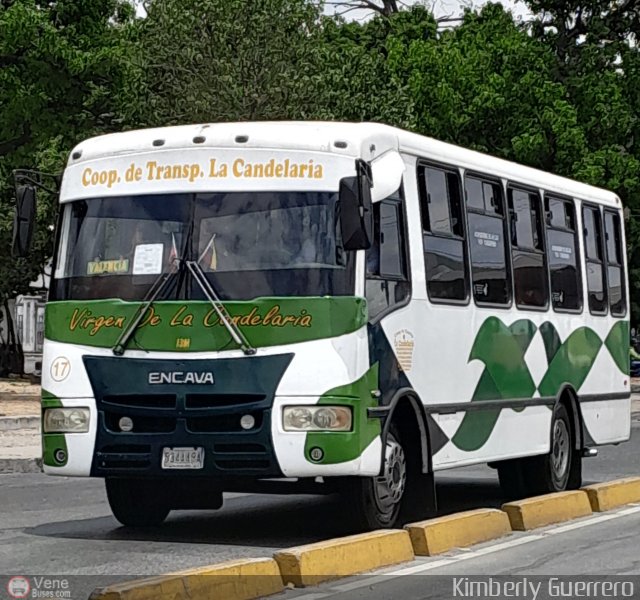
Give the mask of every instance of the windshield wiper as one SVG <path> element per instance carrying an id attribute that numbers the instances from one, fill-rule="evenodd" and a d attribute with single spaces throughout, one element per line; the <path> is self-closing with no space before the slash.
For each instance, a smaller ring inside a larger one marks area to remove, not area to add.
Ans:
<path id="1" fill-rule="evenodd" d="M 171 278 L 177 271 L 177 266 L 179 259 L 175 258 L 172 262 L 170 268 L 162 272 L 154 282 L 147 294 L 144 303 L 140 305 L 133 319 L 128 326 L 119 337 L 112 349 L 113 354 L 121 357 L 124 353 L 128 344 L 138 328 L 148 310 L 166 287 Z"/>
<path id="2" fill-rule="evenodd" d="M 218 316 L 234 341 L 246 355 L 252 355 L 256 354 L 256 349 L 251 346 L 242 332 L 232 320 L 225 307 L 216 293 L 213 287 L 200 266 L 196 261 L 185 261 L 187 267 L 193 276 L 194 279 L 215 310 Z"/>

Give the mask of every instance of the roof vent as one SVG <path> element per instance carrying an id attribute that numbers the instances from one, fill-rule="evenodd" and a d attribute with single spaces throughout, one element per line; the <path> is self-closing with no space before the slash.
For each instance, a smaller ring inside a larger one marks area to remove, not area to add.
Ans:
<path id="1" fill-rule="evenodd" d="M 334 141 L 334 147 L 342 149 L 347 148 L 348 145 L 347 142 L 338 140 L 340 141 Z"/>
<path id="2" fill-rule="evenodd" d="M 249 137 L 246 135 L 238 135 L 237 137 L 236 135 L 235 142 L 238 143 L 244 143 L 248 142 Z"/>
<path id="3" fill-rule="evenodd" d="M 204 136 L 195 136 L 193 139 L 193 143 L 196 144 L 201 144 L 205 142 L 206 141 L 206 137 Z"/>
<path id="4" fill-rule="evenodd" d="M 82 150 L 80 150 L 72 153 L 72 159 L 76 160 L 80 158 L 82 155 Z"/>
<path id="5" fill-rule="evenodd" d="M 157 139 L 152 142 L 152 145 L 155 147 L 163 146 L 165 144 L 165 140 L 163 139 Z"/>

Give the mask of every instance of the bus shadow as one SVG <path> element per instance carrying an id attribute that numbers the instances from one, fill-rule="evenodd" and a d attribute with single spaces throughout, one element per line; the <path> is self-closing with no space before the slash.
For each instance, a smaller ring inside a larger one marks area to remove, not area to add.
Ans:
<path id="1" fill-rule="evenodd" d="M 334 496 L 272 496 L 252 495 L 230 498 L 222 509 L 215 511 L 173 511 L 163 525 L 150 528 L 133 528 L 123 527 L 111 516 L 46 524 L 26 529 L 27 534 L 57 538 L 107 540 L 120 540 L 179 543 L 211 544 L 273 548 L 284 548 L 350 534 L 348 522 L 342 513 L 340 500 Z"/>
<path id="2" fill-rule="evenodd" d="M 338 496 L 325 496 L 235 495 L 227 499 L 222 509 L 215 511 L 174 511 L 162 526 L 150 528 L 128 528 L 120 526 L 112 516 L 49 523 L 25 529 L 26 534 L 56 538 L 103 540 L 142 541 L 172 543 L 212 544 L 231 546 L 246 546 L 279 549 L 357 533 L 350 522 L 344 503 Z M 499 507 L 503 501 L 497 481 L 484 478 L 454 478 L 438 478 L 437 484 L 440 515 L 482 507 Z"/>

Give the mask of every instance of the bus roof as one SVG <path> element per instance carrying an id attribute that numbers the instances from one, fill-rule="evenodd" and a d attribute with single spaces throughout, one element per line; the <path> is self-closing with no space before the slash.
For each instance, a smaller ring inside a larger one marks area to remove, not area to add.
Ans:
<path id="1" fill-rule="evenodd" d="M 189 125 L 127 131 L 87 139 L 76 146 L 70 155 L 69 166 L 95 159 L 164 150 L 174 150 L 188 148 L 257 148 L 294 149 L 319 152 L 329 152 L 346 156 L 360 157 L 369 160 L 391 149 L 432 161 L 458 166 L 468 170 L 500 178 L 563 195 L 621 208 L 621 203 L 616 193 L 539 170 L 386 125 L 375 123 L 305 122 L 282 121 L 278 122 L 242 122 Z"/>

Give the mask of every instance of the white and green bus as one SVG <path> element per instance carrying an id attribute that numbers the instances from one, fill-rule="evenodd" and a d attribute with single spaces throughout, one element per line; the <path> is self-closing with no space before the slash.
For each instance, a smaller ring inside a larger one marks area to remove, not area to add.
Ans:
<path id="1" fill-rule="evenodd" d="M 61 209 L 45 324 L 42 388 L 44 472 L 54 475 L 103 477 L 115 518 L 127 526 L 160 524 L 172 509 L 220 508 L 224 491 L 325 490 L 343 493 L 358 528 L 386 527 L 427 514 L 435 503 L 434 472 L 484 462 L 495 467 L 506 496 L 552 492 L 580 486 L 582 457 L 596 453 L 596 446 L 626 441 L 630 434 L 629 317 L 622 205 L 613 193 L 380 124 L 272 122 L 184 126 L 118 133 L 84 141 L 72 151 L 58 192 Z M 29 242 L 36 196 L 33 178 L 19 179 L 16 248 L 23 251 Z"/>

